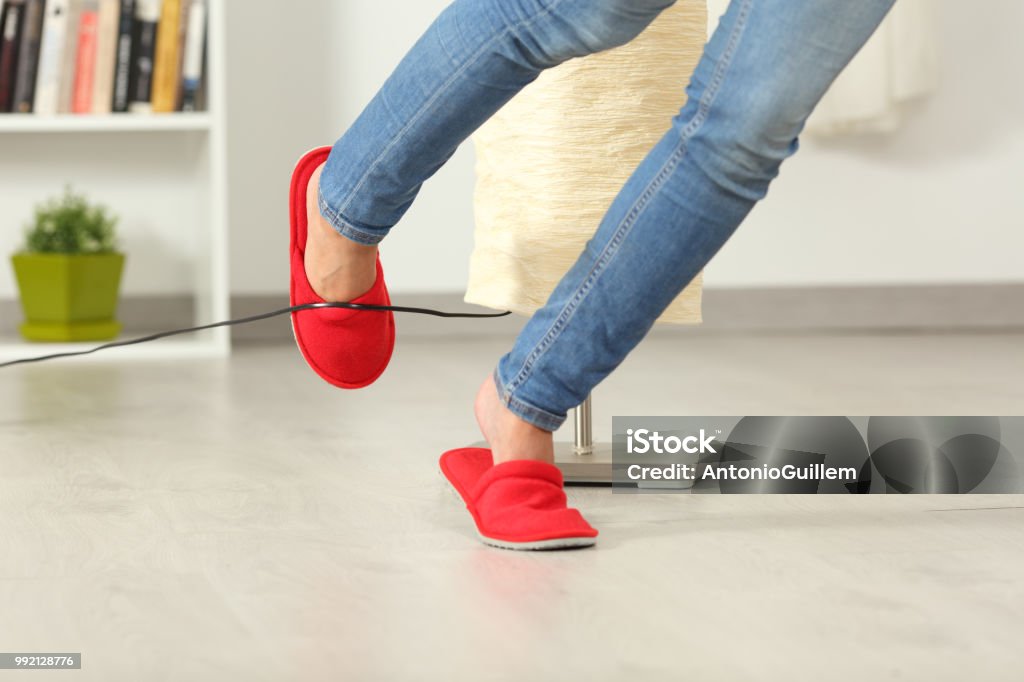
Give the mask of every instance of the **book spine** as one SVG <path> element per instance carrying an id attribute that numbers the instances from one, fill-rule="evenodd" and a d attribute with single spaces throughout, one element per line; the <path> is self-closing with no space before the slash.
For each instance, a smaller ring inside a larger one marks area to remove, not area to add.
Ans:
<path id="1" fill-rule="evenodd" d="M 127 112 L 129 107 L 129 87 L 131 68 L 133 33 L 135 9 L 135 0 L 121 0 L 116 51 L 116 60 L 113 89 L 112 110 L 116 112 Z"/>
<path id="2" fill-rule="evenodd" d="M 115 67 L 119 26 L 120 0 L 100 0 L 94 85 L 92 95 L 92 113 L 101 115 L 110 113 L 112 109 Z"/>
<path id="3" fill-rule="evenodd" d="M 66 40 L 68 5 L 67 0 L 48 0 L 46 7 L 36 85 L 35 99 L 33 109 L 38 115 L 53 115 L 57 113 L 60 87 L 60 75 L 63 59 L 63 50 Z"/>
<path id="4" fill-rule="evenodd" d="M 83 6 L 83 0 L 69 0 L 65 44 L 63 49 L 58 98 L 58 113 L 71 113 L 72 101 L 76 71 L 76 63 L 79 27 L 79 20 Z"/>
<path id="5" fill-rule="evenodd" d="M 31 113 L 33 109 L 34 98 L 44 16 L 44 0 L 28 0 L 26 6 L 15 83 L 12 110 L 21 113 Z"/>
<path id="6" fill-rule="evenodd" d="M 153 77 L 152 107 L 153 113 L 167 113 L 174 110 L 177 73 L 178 27 L 180 20 L 180 0 L 164 0 L 161 17 L 158 28 Z"/>
<path id="7" fill-rule="evenodd" d="M 146 113 L 151 112 L 153 63 L 155 55 L 156 38 L 162 3 L 158 0 L 137 0 L 133 38 L 133 51 L 129 93 L 129 110 L 133 112 Z"/>
<path id="8" fill-rule="evenodd" d="M 181 83 L 181 111 L 195 111 L 197 107 L 197 98 L 202 80 L 206 25 L 206 11 L 205 0 L 193 0 L 189 10 L 187 34 L 183 59 Z"/>
<path id="9" fill-rule="evenodd" d="M 174 69 L 174 93 L 173 106 L 176 111 L 181 111 L 182 93 L 182 78 L 189 20 L 191 10 L 192 0 L 180 0 L 181 4 L 180 8 L 177 41 L 177 62 Z"/>
<path id="10" fill-rule="evenodd" d="M 6 0 L 3 6 L 0 30 L 0 112 L 9 112 L 12 107 L 17 66 L 22 28 L 24 9 L 24 0 Z"/>
<path id="11" fill-rule="evenodd" d="M 76 69 L 72 99 L 72 113 L 81 114 L 92 113 L 92 95 L 95 73 L 97 40 L 98 12 L 93 6 L 83 9 L 79 21 L 79 30 L 76 61 Z"/>

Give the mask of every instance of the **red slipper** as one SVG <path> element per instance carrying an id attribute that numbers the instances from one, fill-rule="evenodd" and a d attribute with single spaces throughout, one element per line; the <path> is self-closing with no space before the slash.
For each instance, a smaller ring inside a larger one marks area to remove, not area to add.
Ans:
<path id="1" fill-rule="evenodd" d="M 587 547 L 595 544 L 598 533 L 577 510 L 568 507 L 561 473 L 554 465 L 532 461 L 514 461 L 492 466 L 490 450 L 477 448 L 468 448 L 445 452 L 440 461 L 442 471 L 462 497 L 475 522 L 480 539 L 485 543 L 499 548 L 521 550 L 542 550 Z"/>
<path id="2" fill-rule="evenodd" d="M 370 385 L 384 372 L 392 356 L 395 340 L 394 316 L 391 311 L 365 311 L 346 309 L 322 309 L 293 313 L 291 317 L 295 340 L 307 364 L 324 380 L 340 388 L 355 389 Z M 304 253 L 308 222 L 306 203 L 308 185 L 315 170 L 327 160 L 331 147 L 324 147 L 309 152 L 298 163 L 294 171 L 290 187 L 291 268 L 290 306 L 324 302 L 311 288 L 304 269 Z M 376 282 L 371 290 L 350 302 L 359 304 L 391 305 L 381 264 L 378 257 Z"/>
<path id="3" fill-rule="evenodd" d="M 469 505 L 470 495 L 479 480 L 487 470 L 493 467 L 493 459 L 491 450 L 484 448 L 463 448 L 447 452 L 442 455 L 439 462 L 441 471 L 463 499 Z"/>

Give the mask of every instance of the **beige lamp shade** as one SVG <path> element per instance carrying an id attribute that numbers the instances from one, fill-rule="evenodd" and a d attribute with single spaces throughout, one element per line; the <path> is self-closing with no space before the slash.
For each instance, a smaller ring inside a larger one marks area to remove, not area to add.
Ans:
<path id="1" fill-rule="evenodd" d="M 623 184 L 671 124 L 671 119 L 686 102 L 685 87 L 704 47 L 707 22 L 706 3 L 702 0 L 686 0 L 665 11 L 642 35 L 624 47 L 569 62 L 545 72 L 474 135 L 477 159 L 475 248 L 471 258 L 466 302 L 529 316 L 543 306 L 559 281 L 578 258 Z M 702 279 L 699 275 L 658 320 L 663 323 L 700 324 Z"/>

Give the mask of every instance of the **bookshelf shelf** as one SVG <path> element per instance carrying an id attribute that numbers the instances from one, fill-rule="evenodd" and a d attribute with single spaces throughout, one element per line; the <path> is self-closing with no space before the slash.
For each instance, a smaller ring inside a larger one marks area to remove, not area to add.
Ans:
<path id="1" fill-rule="evenodd" d="M 0 134 L 9 133 L 57 133 L 118 132 L 144 132 L 209 131 L 212 121 L 208 113 L 175 113 L 146 115 L 131 114 L 38 116 L 31 114 L 8 114 L 0 115 Z"/>

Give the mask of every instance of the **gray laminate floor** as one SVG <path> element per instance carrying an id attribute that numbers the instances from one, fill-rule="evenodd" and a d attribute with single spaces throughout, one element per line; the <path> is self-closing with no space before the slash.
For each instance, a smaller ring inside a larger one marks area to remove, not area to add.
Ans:
<path id="1" fill-rule="evenodd" d="M 317 382 L 289 347 L 242 347 L 229 362 L 67 362 L 0 373 L 0 651 L 82 651 L 82 672 L 0 673 L 0 679 L 155 680 L 1019 680 L 1024 673 L 1024 500 L 1019 497 L 822 497 L 616 496 L 605 490 L 573 489 L 569 495 L 603 532 L 595 550 L 521 555 L 479 546 L 466 513 L 435 471 L 438 453 L 478 438 L 468 407 L 476 387 L 508 341 L 402 340 L 389 374 L 369 390 L 347 394 Z M 651 339 L 595 396 L 598 437 L 608 435 L 611 414 L 1024 414 L 1024 335 L 1007 335 L 821 336 L 666 335 Z"/>

